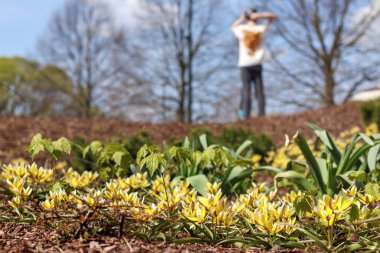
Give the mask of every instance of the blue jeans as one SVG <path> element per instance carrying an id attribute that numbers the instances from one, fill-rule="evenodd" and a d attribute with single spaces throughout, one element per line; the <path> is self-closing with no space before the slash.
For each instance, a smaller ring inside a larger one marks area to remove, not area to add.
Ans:
<path id="1" fill-rule="evenodd" d="M 266 104 L 265 99 L 265 95 L 262 77 L 262 65 L 253 65 L 255 66 L 242 67 L 240 68 L 243 85 L 241 92 L 240 110 L 244 111 L 244 118 L 247 119 L 251 117 L 252 100 L 251 96 L 252 84 L 254 84 L 255 92 L 255 96 L 258 102 L 258 116 L 265 116 L 265 108 Z"/>

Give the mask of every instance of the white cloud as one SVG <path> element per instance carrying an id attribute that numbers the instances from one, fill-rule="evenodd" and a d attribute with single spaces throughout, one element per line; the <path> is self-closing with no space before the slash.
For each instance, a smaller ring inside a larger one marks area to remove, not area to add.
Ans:
<path id="1" fill-rule="evenodd" d="M 142 10 L 142 3 L 141 5 L 142 0 L 105 0 L 105 1 L 111 8 L 115 16 L 115 21 L 120 25 L 131 26 L 135 26 L 137 21 L 137 20 L 136 16 L 140 14 L 141 14 Z"/>
<path id="2" fill-rule="evenodd" d="M 353 17 L 352 22 L 352 27 L 358 26 L 362 20 L 370 15 L 374 16 L 374 13 L 379 13 L 380 11 L 380 0 L 372 0 L 372 2 L 367 6 L 365 6 L 357 11 Z M 380 35 L 380 17 L 375 17 L 377 18 L 367 32 L 365 36 L 361 39 L 360 43 L 364 46 L 368 46 L 373 47 L 373 44 L 377 42 L 374 41 L 379 41 Z"/>
<path id="3" fill-rule="evenodd" d="M 138 26 L 139 21 L 139 17 L 143 17 L 147 15 L 148 10 L 147 5 L 149 5 L 149 2 L 145 0 L 102 0 L 110 6 L 115 16 L 114 17 L 118 25 L 123 25 L 129 27 L 134 27 Z M 170 12 L 175 12 L 177 11 L 176 7 L 166 3 L 164 6 L 165 9 Z M 87 0 L 90 1 L 100 1 L 98 0 Z M 148 6 L 153 8 L 154 11 L 154 6 Z"/>

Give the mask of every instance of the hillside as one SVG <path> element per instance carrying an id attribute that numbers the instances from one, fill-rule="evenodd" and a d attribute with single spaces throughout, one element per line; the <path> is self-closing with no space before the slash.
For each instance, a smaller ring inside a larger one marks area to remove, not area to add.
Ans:
<path id="1" fill-rule="evenodd" d="M 4 162 L 8 162 L 12 159 L 23 155 L 20 150 L 23 150 L 33 136 L 38 133 L 51 138 L 56 138 L 63 136 L 73 139 L 76 137 L 84 137 L 88 140 L 106 140 L 114 136 L 124 137 L 128 137 L 143 131 L 148 132 L 154 142 L 159 143 L 173 139 L 183 139 L 191 128 L 208 128 L 217 134 L 226 125 L 242 126 L 258 133 L 265 133 L 272 137 L 278 146 L 283 145 L 285 133 L 291 136 L 297 131 L 301 131 L 307 136 L 311 136 L 311 131 L 305 126 L 304 122 L 312 122 L 329 131 L 334 135 L 344 130 L 350 129 L 355 126 L 364 127 L 364 123 L 361 119 L 359 111 L 359 107 L 357 103 L 352 103 L 344 105 L 310 111 L 287 116 L 272 116 L 261 118 L 253 118 L 249 120 L 223 124 L 188 125 L 177 123 L 154 124 L 140 123 L 133 123 L 116 120 L 94 120 L 70 118 L 58 118 L 60 119 L 46 118 L 14 117 L 0 117 L 0 161 Z"/>

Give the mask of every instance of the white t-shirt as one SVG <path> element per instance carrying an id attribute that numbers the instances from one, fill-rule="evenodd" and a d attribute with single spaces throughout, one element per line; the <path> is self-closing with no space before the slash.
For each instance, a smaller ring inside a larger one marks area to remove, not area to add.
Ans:
<path id="1" fill-rule="evenodd" d="M 233 30 L 234 33 L 239 40 L 239 66 L 244 67 L 262 64 L 264 59 L 265 51 L 263 46 L 264 42 L 264 34 L 267 28 L 267 25 L 250 25 L 244 24 L 236 27 Z"/>

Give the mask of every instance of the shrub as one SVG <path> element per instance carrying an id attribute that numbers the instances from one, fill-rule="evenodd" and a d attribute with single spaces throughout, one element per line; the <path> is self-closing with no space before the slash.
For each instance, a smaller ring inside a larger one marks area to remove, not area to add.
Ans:
<path id="1" fill-rule="evenodd" d="M 379 126 L 380 126 L 380 99 L 375 100 L 369 101 L 368 101 L 361 104 L 360 108 L 361 112 L 361 116 L 363 120 L 366 124 L 375 123 Z"/>
<path id="2" fill-rule="evenodd" d="M 152 145 L 153 143 L 150 136 L 147 132 L 144 131 L 140 132 L 140 133 L 129 138 L 125 141 L 123 142 L 123 146 L 127 149 L 134 159 L 135 159 L 140 148 L 146 144 L 147 145 Z"/>

